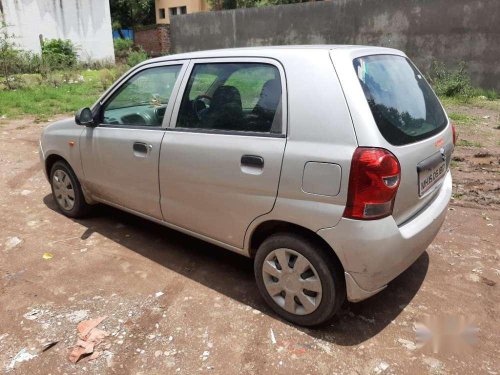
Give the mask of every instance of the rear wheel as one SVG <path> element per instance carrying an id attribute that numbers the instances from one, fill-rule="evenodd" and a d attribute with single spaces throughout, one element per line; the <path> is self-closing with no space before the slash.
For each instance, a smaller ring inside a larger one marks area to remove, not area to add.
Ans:
<path id="1" fill-rule="evenodd" d="M 57 161 L 51 168 L 50 178 L 53 197 L 58 207 L 63 214 L 69 217 L 76 218 L 81 217 L 87 214 L 90 207 L 86 202 L 84 198 L 80 183 L 70 166 L 65 161 Z"/>
<path id="2" fill-rule="evenodd" d="M 299 325 L 308 326 L 318 325 L 326 322 L 334 316 L 344 301 L 345 297 L 345 284 L 342 270 L 319 244 L 304 237 L 286 233 L 279 233 L 271 236 L 262 243 L 257 252 L 254 263 L 255 275 L 258 287 L 263 297 L 273 310 L 286 320 Z"/>

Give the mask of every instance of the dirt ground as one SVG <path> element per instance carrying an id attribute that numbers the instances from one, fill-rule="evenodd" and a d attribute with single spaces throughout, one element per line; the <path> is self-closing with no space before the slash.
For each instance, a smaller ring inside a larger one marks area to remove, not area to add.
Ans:
<path id="1" fill-rule="evenodd" d="M 37 144 L 41 129 L 47 124 L 36 124 L 30 119 L 2 122 L 0 131 L 0 372 L 16 374 L 77 374 L 81 373 L 152 374 L 268 374 L 496 374 L 500 374 L 500 301 L 499 190 L 500 110 L 494 108 L 448 107 L 449 112 L 472 116 L 472 120 L 458 126 L 460 138 L 471 142 L 456 149 L 453 165 L 455 196 L 443 228 L 433 243 L 414 265 L 395 280 L 381 293 L 359 304 L 346 304 L 340 315 L 324 328 L 306 329 L 290 325 L 275 316 L 260 297 L 253 279 L 252 262 L 245 258 L 111 208 L 102 207 L 89 219 L 72 221 L 58 213 L 38 161 Z M 461 349 L 440 346 L 436 354 L 431 345 L 417 347 L 417 327 L 429 316 L 465 317 L 471 326 L 478 329 L 475 342 Z M 68 355 L 77 340 L 77 322 L 107 315 L 99 327 L 110 334 L 99 347 L 104 351 L 96 360 L 85 358 L 76 364 L 68 362 Z M 52 259 L 44 259 L 44 253 L 52 253 Z"/>

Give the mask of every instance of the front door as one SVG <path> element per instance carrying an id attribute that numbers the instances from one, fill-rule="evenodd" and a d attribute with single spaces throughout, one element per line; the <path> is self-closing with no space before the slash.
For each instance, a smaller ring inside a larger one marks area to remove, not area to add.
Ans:
<path id="1" fill-rule="evenodd" d="M 191 63 L 176 104 L 172 121 L 175 125 L 167 131 L 163 140 L 160 167 L 161 205 L 165 221 L 242 249 L 246 230 L 254 218 L 272 211 L 277 195 L 282 161 L 286 140 L 286 113 L 284 76 L 281 66 L 273 60 L 259 59 L 210 59 Z"/>
<path id="2" fill-rule="evenodd" d="M 87 127 L 81 136 L 80 143 L 85 185 L 96 199 L 108 203 L 113 204 L 160 219 L 162 218 L 159 200 L 158 166 L 162 139 L 165 133 L 164 125 L 168 123 L 173 105 L 170 101 L 171 94 L 176 91 L 178 85 L 177 81 L 183 66 L 181 62 L 170 64 L 147 65 L 134 72 L 105 99 L 100 107 L 99 125 L 95 127 Z"/>

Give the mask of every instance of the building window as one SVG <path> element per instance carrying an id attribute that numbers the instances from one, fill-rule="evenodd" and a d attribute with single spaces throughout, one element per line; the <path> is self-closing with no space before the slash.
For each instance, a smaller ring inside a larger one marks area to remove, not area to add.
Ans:
<path id="1" fill-rule="evenodd" d="M 187 12 L 187 8 L 186 6 L 182 6 L 178 9 L 180 9 L 180 14 L 186 14 Z"/>
<path id="2" fill-rule="evenodd" d="M 174 8 L 169 8 L 170 15 L 173 16 L 177 15 L 177 7 L 172 7 Z"/>
<path id="3" fill-rule="evenodd" d="M 165 19 L 166 17 L 166 13 L 164 8 L 160 8 L 159 11 L 159 18 L 161 19 Z"/>

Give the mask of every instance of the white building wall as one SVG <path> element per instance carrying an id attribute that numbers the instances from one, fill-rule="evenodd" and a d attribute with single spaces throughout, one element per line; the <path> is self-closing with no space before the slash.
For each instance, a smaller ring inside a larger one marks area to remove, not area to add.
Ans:
<path id="1" fill-rule="evenodd" d="M 16 35 L 15 42 L 20 48 L 40 53 L 41 49 L 39 36 L 42 35 L 44 39 L 53 39 L 58 38 L 71 40 L 78 49 L 80 61 L 98 61 L 103 60 L 114 61 L 114 54 L 109 0 L 0 0 L 0 9 L 3 9 L 4 17 L 9 29 L 9 33 Z"/>

